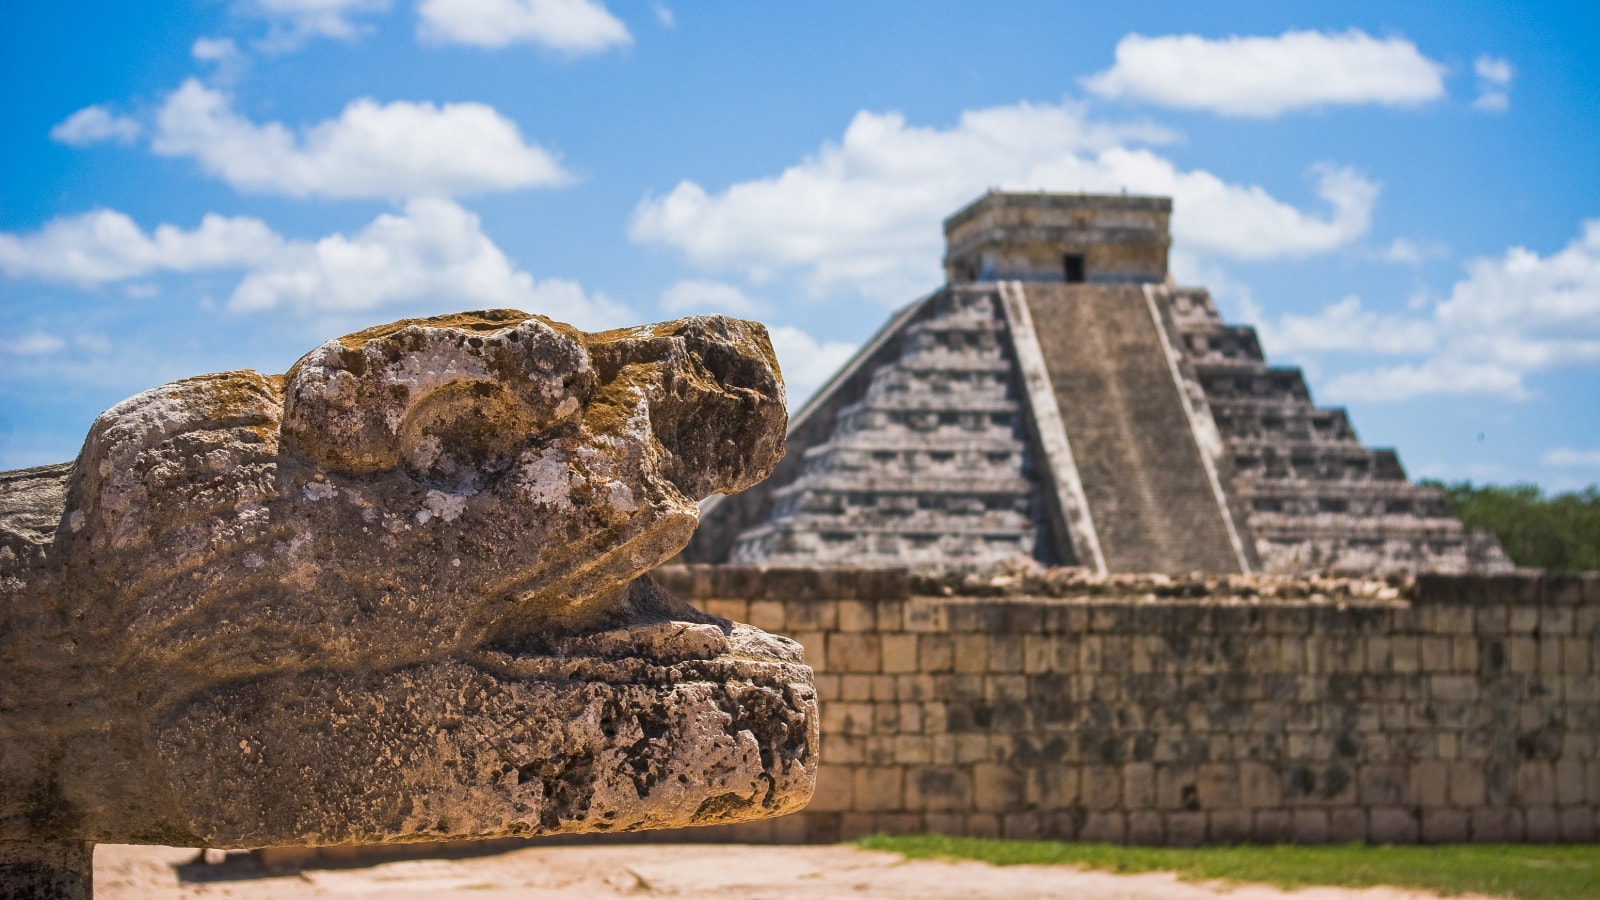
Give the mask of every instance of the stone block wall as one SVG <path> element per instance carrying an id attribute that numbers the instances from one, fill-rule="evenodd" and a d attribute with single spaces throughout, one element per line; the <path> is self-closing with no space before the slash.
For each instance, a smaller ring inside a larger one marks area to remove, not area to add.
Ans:
<path id="1" fill-rule="evenodd" d="M 896 570 L 790 570 L 689 566 L 657 570 L 662 583 L 710 611 L 796 638 L 805 646 L 822 702 L 822 761 L 816 796 L 804 813 L 771 821 L 658 835 L 676 840 L 833 841 L 875 832 L 1050 838 L 1179 845 L 1248 841 L 1591 841 L 1600 831 L 1600 579 L 1595 576 L 1430 576 L 1408 584 L 1301 579 L 1112 579 L 1044 587 L 1059 596 L 1032 596 L 1027 585 L 914 579 Z"/>

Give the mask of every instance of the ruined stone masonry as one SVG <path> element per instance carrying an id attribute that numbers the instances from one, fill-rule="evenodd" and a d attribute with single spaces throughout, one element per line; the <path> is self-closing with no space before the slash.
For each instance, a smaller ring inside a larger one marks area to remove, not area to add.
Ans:
<path id="1" fill-rule="evenodd" d="M 1431 575 L 1411 581 L 1280 576 L 1096 576 L 1075 570 L 989 578 L 913 575 L 903 570 L 689 566 L 658 569 L 663 584 L 714 612 L 796 637 L 814 668 L 822 718 L 822 764 L 813 801 L 799 815 L 693 832 L 693 840 L 831 842 L 879 832 L 993 836 L 1180 845 L 1241 842 L 1585 842 L 1600 839 L 1600 574 Z M 689 839 L 668 831 L 656 839 Z"/>
<path id="2" fill-rule="evenodd" d="M 0 896 L 88 897 L 93 842 L 144 842 L 197 847 L 307 846 L 615 831 L 738 821 L 798 811 L 810 798 L 817 764 L 818 722 L 812 675 L 795 643 L 693 608 L 651 580 L 649 570 L 680 551 L 694 530 L 701 497 L 738 491 L 764 478 L 784 453 L 785 394 L 764 328 L 715 316 L 595 334 L 511 310 L 396 322 L 322 344 L 281 377 L 241 371 L 185 379 L 136 395 L 98 418 L 76 462 L 0 474 Z"/>
<path id="3" fill-rule="evenodd" d="M 927 569 L 979 569 L 1017 556 L 1105 572 L 1244 572 L 1365 574 L 1508 571 L 1513 568 L 1491 536 L 1464 532 L 1439 491 L 1409 483 L 1394 451 L 1363 448 L 1343 411 L 1314 406 L 1299 369 L 1268 367 L 1252 328 L 1224 325 L 1205 290 L 1174 287 L 1167 274 L 1169 200 L 1149 197 L 990 193 L 945 221 L 947 286 L 903 309 L 794 417 L 788 455 L 769 481 L 734 498 L 712 497 L 684 561 L 792 566 L 883 565 Z"/>

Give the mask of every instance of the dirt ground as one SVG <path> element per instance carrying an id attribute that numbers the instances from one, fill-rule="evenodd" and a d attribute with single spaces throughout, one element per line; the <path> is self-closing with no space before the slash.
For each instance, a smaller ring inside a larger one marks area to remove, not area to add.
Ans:
<path id="1" fill-rule="evenodd" d="M 845 897 L 858 898 L 1105 898 L 1109 900 L 1266 900 L 1291 896 L 1297 900 L 1423 900 L 1436 895 L 1393 889 L 1354 890 L 1318 887 L 1289 893 L 1263 885 L 1187 884 L 1168 874 L 1118 875 L 1059 867 L 1031 866 L 996 867 L 977 862 L 909 861 L 898 856 L 842 846 L 662 845 L 531 848 L 466 859 L 397 861 L 362 868 L 310 869 L 294 874 L 266 876 L 234 857 L 217 865 L 189 865 L 197 851 L 162 847 L 102 845 L 95 852 L 95 890 L 99 900 L 150 900 L 170 898 L 355 898 L 366 896 L 403 900 L 408 897 L 541 900 L 608 900 L 612 898 L 685 897 L 796 900 Z"/>

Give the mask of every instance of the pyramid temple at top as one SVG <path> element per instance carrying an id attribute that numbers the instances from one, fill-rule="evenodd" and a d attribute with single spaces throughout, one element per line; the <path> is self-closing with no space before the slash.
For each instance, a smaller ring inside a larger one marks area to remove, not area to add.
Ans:
<path id="1" fill-rule="evenodd" d="M 1492 536 L 1464 531 L 1439 489 L 1410 484 L 1394 450 L 1364 448 L 1343 410 L 1315 406 L 1300 369 L 1268 366 L 1253 327 L 1224 324 L 1206 290 L 1174 286 L 1167 272 L 1171 200 L 1159 197 L 990 193 L 945 220 L 947 285 L 900 310 L 791 420 L 787 457 L 769 480 L 743 494 L 709 500 L 684 561 L 796 566 L 906 566 L 916 569 L 979 569 L 1019 555 L 1050 565 L 1081 565 L 1100 572 L 1328 572 L 1346 574 L 1497 571 L 1513 568 Z"/>

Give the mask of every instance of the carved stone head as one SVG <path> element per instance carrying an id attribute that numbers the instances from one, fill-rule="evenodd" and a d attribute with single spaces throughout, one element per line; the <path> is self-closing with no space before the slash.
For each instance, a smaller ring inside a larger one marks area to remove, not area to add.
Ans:
<path id="1" fill-rule="evenodd" d="M 689 541 L 701 497 L 741 490 L 765 477 L 783 454 L 786 396 L 764 328 L 714 316 L 590 335 L 542 318 L 500 309 L 394 323 L 323 343 L 278 377 L 243 370 L 176 381 L 122 402 L 98 418 L 75 465 L 12 473 L 0 486 L 0 625 L 0 840 L 66 839 L 236 846 L 390 841 L 656 827 L 757 817 L 797 809 L 809 796 L 816 763 L 815 699 L 796 644 L 694 611 L 644 576 Z"/>

